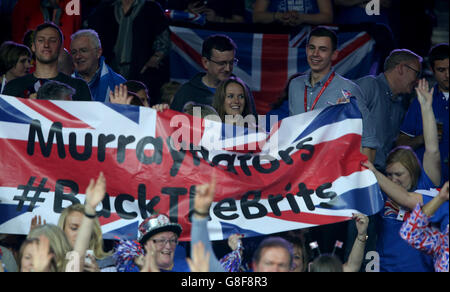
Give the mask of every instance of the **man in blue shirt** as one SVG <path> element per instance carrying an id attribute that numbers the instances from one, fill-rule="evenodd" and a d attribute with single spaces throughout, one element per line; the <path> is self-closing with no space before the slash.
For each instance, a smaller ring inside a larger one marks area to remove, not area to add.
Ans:
<path id="1" fill-rule="evenodd" d="M 449 133 L 449 111 L 448 107 L 449 103 L 449 44 L 438 44 L 430 50 L 429 59 L 429 63 L 437 83 L 434 87 L 433 100 L 433 109 L 438 125 L 439 146 L 441 155 L 441 164 L 442 182 L 448 181 Z M 397 140 L 397 145 L 406 145 L 412 147 L 421 161 L 423 160 L 424 150 L 424 144 L 422 122 L 420 106 L 416 98 L 411 105 L 400 128 L 400 133 Z"/>
<path id="2" fill-rule="evenodd" d="M 109 91 L 114 90 L 115 86 L 126 82 L 125 78 L 113 71 L 110 67 L 106 65 L 102 56 L 102 47 L 97 33 L 93 30 L 79 30 L 71 36 L 71 54 L 72 54 L 75 72 L 72 76 L 82 78 L 89 86 L 93 100 L 101 102 L 109 102 Z"/>
<path id="3" fill-rule="evenodd" d="M 294 115 L 306 112 L 311 110 L 324 108 L 330 105 L 337 103 L 339 99 L 346 99 L 351 96 L 355 97 L 357 101 L 358 107 L 361 112 L 363 121 L 362 146 L 362 153 L 368 156 L 371 162 L 375 156 L 375 150 L 378 146 L 375 136 L 373 117 L 367 108 L 362 97 L 361 89 L 353 82 L 337 74 L 332 66 L 332 62 L 336 59 L 338 54 L 337 47 L 337 37 L 334 32 L 324 27 L 319 27 L 311 31 L 306 49 L 307 61 L 310 68 L 305 74 L 293 79 L 290 83 L 288 91 L 289 99 L 289 111 L 290 115 Z"/>
<path id="4" fill-rule="evenodd" d="M 394 146 L 406 110 L 403 105 L 403 95 L 412 93 L 420 75 L 422 58 L 413 52 L 405 49 L 399 49 L 391 52 L 384 64 L 384 72 L 376 76 L 365 76 L 355 81 L 361 88 L 368 109 L 374 115 L 376 136 L 380 146 L 376 151 L 376 156 L 374 162 L 375 167 L 379 170 L 383 172 L 385 167 L 385 162 L 388 154 Z"/>

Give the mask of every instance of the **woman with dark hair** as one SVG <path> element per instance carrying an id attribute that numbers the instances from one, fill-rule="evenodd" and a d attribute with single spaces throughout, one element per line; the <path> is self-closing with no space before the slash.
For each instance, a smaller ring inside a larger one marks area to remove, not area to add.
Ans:
<path id="1" fill-rule="evenodd" d="M 244 82 L 239 77 L 232 76 L 221 82 L 214 96 L 212 105 L 217 112 L 223 123 L 237 123 L 239 126 L 239 121 L 244 121 L 239 117 L 243 117 L 245 121 L 249 121 L 245 118 L 251 115 L 254 119 L 251 109 L 251 103 L 249 97 L 250 95 Z M 253 119 L 251 122 L 255 124 L 257 120 Z"/>
<path id="2" fill-rule="evenodd" d="M 419 190 L 427 190 L 441 183 L 440 158 L 436 123 L 432 107 L 432 99 L 433 89 L 429 90 L 427 80 L 420 80 L 416 90 L 421 109 L 423 121 L 425 148 L 423 167 L 410 147 L 396 147 L 389 155 L 386 162 L 386 176 L 380 172 L 369 161 L 362 164 L 373 171 L 384 194 L 385 200 L 385 206 L 381 213 L 381 219 L 377 227 L 378 240 L 377 247 L 380 257 L 380 271 L 433 271 L 433 264 L 431 258 L 409 246 L 399 235 L 399 231 L 403 223 L 417 204 L 425 204 L 433 198 L 424 194 Z M 448 213 L 448 209 L 440 211 Z"/>
<path id="3" fill-rule="evenodd" d="M 0 67 L 1 85 L 0 94 L 2 93 L 7 82 L 22 76 L 28 74 L 31 67 L 31 59 L 32 55 L 30 49 L 26 46 L 15 43 L 11 41 L 8 41 L 3 43 L 0 47 Z"/>

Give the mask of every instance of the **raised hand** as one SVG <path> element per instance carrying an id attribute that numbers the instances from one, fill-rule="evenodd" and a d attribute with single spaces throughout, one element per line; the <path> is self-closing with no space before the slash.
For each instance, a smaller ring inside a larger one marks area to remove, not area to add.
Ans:
<path id="1" fill-rule="evenodd" d="M 432 104 L 432 100 L 434 89 L 434 88 L 429 89 L 429 85 L 426 79 L 421 79 L 415 89 L 417 94 L 418 100 L 421 105 L 422 106 L 426 106 L 431 108 Z"/>
<path id="2" fill-rule="evenodd" d="M 85 206 L 91 208 L 91 210 L 89 211 L 95 210 L 98 204 L 104 199 L 106 190 L 106 180 L 103 173 L 101 171 L 97 180 L 91 179 L 89 184 L 86 190 L 86 201 Z"/>
<path id="3" fill-rule="evenodd" d="M 215 173 L 213 173 L 210 183 L 202 185 L 196 187 L 196 192 L 194 200 L 194 210 L 195 210 L 199 213 L 205 214 L 209 213 L 209 209 L 213 201 L 215 193 L 216 183 Z"/>
<path id="4" fill-rule="evenodd" d="M 169 109 L 169 105 L 168 104 L 164 104 L 164 103 L 162 104 L 157 104 L 153 106 L 152 105 L 152 109 L 153 109 L 159 112 L 162 112 L 168 109 Z"/>
<path id="5" fill-rule="evenodd" d="M 190 268 L 191 273 L 192 272 L 209 272 L 209 262 L 210 254 L 209 252 L 205 252 L 205 248 L 202 242 L 200 241 L 193 245 L 192 259 L 188 258 L 186 259 Z"/>
<path id="6" fill-rule="evenodd" d="M 51 261 L 54 255 L 50 253 L 50 244 L 48 238 L 42 235 L 41 235 L 38 240 L 32 242 L 31 245 L 32 263 L 34 272 L 44 272 L 49 271 Z"/>
<path id="7" fill-rule="evenodd" d="M 363 214 L 357 213 L 359 214 L 353 214 L 353 217 L 351 217 L 355 220 L 357 231 L 358 231 L 358 235 L 366 235 L 369 222 L 369 218 Z"/>
<path id="8" fill-rule="evenodd" d="M 230 236 L 229 235 L 228 241 L 228 245 L 234 252 L 239 246 L 239 244 L 241 240 L 244 236 L 245 235 L 235 233 Z"/>
<path id="9" fill-rule="evenodd" d="M 148 249 L 146 247 L 146 253 L 143 266 L 141 270 L 141 272 L 160 272 L 160 270 L 156 262 L 156 248 L 154 243 L 152 239 L 148 241 L 149 244 L 147 245 Z"/>
<path id="10" fill-rule="evenodd" d="M 35 228 L 42 225 L 42 219 L 40 215 L 37 215 L 32 218 L 30 228 L 30 232 Z M 46 220 L 44 218 L 43 222 L 44 226 L 46 224 Z"/>
<path id="11" fill-rule="evenodd" d="M 116 84 L 114 91 L 111 90 L 109 93 L 111 103 L 119 104 L 123 104 L 127 105 L 131 104 L 131 103 L 133 96 L 129 96 L 127 86 L 121 83 L 118 87 Z"/>

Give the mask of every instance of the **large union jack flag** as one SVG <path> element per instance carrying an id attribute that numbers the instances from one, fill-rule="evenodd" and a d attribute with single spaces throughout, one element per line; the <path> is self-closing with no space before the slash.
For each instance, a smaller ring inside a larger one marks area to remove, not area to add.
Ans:
<path id="1" fill-rule="evenodd" d="M 382 208 L 382 197 L 374 175 L 360 164 L 367 158 L 360 153 L 361 129 L 361 115 L 353 99 L 350 103 L 326 108 L 287 118 L 276 124 L 270 133 L 247 129 L 232 129 L 212 120 L 197 118 L 169 110 L 159 113 L 149 108 L 108 104 L 96 102 L 38 101 L 5 96 L 0 96 L 0 233 L 28 234 L 32 216 L 39 215 L 55 225 L 62 210 L 72 204 L 84 201 L 84 193 L 90 179 L 103 170 L 107 181 L 107 196 L 97 210 L 105 237 L 137 238 L 137 225 L 154 212 L 164 213 L 183 226 L 182 240 L 190 240 L 190 217 L 196 185 L 208 183 L 214 170 L 217 178 L 216 196 L 210 211 L 211 219 L 209 226 L 211 240 L 225 239 L 232 233 L 243 233 L 249 236 L 267 234 L 348 220 L 355 211 L 373 215 Z"/>

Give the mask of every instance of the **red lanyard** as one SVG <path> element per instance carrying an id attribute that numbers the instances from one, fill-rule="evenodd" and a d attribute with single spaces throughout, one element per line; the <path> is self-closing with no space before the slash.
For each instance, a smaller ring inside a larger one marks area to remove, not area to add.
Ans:
<path id="1" fill-rule="evenodd" d="M 334 77 L 335 76 L 335 72 L 333 72 L 323 86 L 319 93 L 316 97 L 312 105 L 311 110 L 313 110 L 318 101 L 325 90 L 329 85 Z M 307 106 L 307 87 L 305 84 L 304 99 L 304 107 L 306 113 L 308 111 Z"/>

